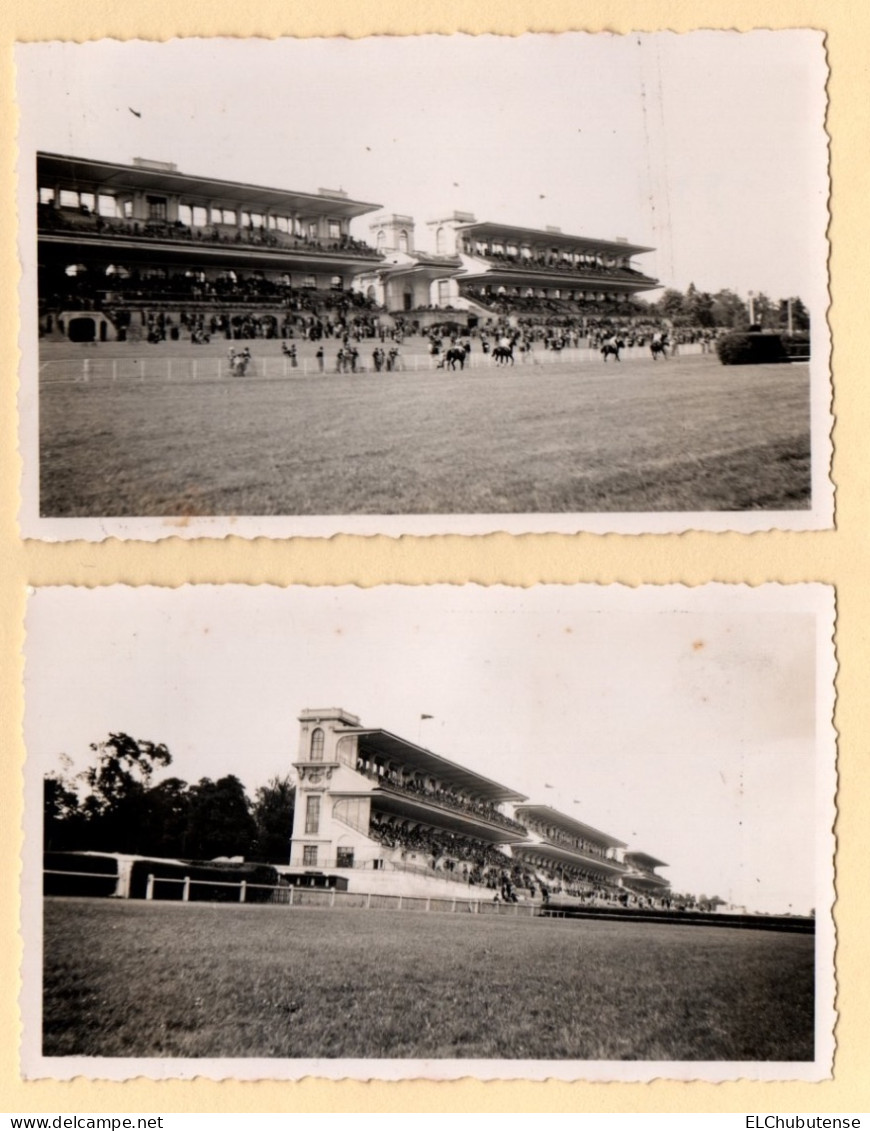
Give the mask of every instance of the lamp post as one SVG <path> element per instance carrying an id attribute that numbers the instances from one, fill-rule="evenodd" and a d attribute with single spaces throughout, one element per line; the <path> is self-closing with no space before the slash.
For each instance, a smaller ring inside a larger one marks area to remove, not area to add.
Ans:
<path id="1" fill-rule="evenodd" d="M 754 325 L 755 321 L 754 292 L 750 290 L 748 293 L 749 303 L 749 319 L 750 325 Z"/>

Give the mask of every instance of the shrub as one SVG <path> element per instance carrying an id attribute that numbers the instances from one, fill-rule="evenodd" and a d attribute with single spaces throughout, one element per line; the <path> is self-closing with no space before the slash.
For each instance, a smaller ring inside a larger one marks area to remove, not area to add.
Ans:
<path id="1" fill-rule="evenodd" d="M 718 339 L 716 346 L 719 359 L 723 365 L 755 364 L 788 361 L 788 356 L 779 335 L 773 334 L 742 332 L 732 332 Z"/>
<path id="2" fill-rule="evenodd" d="M 810 356 L 810 337 L 806 334 L 796 334 L 792 336 L 785 336 L 783 339 L 783 346 L 790 359 L 795 357 L 806 358 Z"/>
<path id="3" fill-rule="evenodd" d="M 44 857 L 43 895 L 62 896 L 113 896 L 116 890 L 118 869 L 116 859 L 104 856 L 94 856 L 69 852 L 45 852 Z M 59 872 L 68 873 L 93 873 L 93 875 L 66 875 L 50 874 Z"/>
<path id="4" fill-rule="evenodd" d="M 145 898 L 148 874 L 153 874 L 157 882 L 161 879 L 182 880 L 187 876 L 193 881 L 190 886 L 189 901 L 226 902 L 239 902 L 239 885 L 243 879 L 249 884 L 258 885 L 279 886 L 280 878 L 276 869 L 266 865 L 202 863 L 190 864 L 148 859 L 133 862 L 130 890 L 131 898 Z M 154 898 L 162 900 L 182 900 L 183 885 L 177 882 L 161 883 L 155 883 Z M 257 887 L 246 892 L 246 902 L 268 902 L 272 895 L 271 891 Z M 217 885 L 232 884 L 231 887 Z"/>

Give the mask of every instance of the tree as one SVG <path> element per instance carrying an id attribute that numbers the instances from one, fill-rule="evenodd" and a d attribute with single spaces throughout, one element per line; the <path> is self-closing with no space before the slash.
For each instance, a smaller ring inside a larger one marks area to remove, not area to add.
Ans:
<path id="1" fill-rule="evenodd" d="M 755 322 L 763 328 L 773 328 L 776 321 L 776 315 L 774 305 L 768 296 L 760 291 L 754 298 L 754 304 Z"/>
<path id="2" fill-rule="evenodd" d="M 82 834 L 83 816 L 80 809 L 78 796 L 72 783 L 61 772 L 45 774 L 43 785 L 43 845 L 45 851 L 62 851 L 77 847 L 77 843 Z M 70 760 L 62 754 L 62 762 L 67 769 Z"/>
<path id="3" fill-rule="evenodd" d="M 186 854 L 187 839 L 191 808 L 191 795 L 188 783 L 176 777 L 171 777 L 148 790 L 143 802 L 147 818 L 139 853 L 159 856 L 182 857 Z"/>
<path id="4" fill-rule="evenodd" d="M 124 733 L 111 733 L 107 741 L 91 744 L 91 749 L 98 755 L 96 764 L 85 771 L 81 777 L 91 791 L 82 804 L 86 825 L 86 847 L 110 851 L 139 852 L 143 850 L 148 809 L 146 799 L 155 767 L 171 765 L 171 755 L 166 745 L 135 739 Z"/>
<path id="5" fill-rule="evenodd" d="M 712 296 L 712 313 L 715 325 L 731 329 L 739 329 L 744 328 L 749 324 L 748 313 L 744 302 L 733 292 L 724 288 Z"/>
<path id="6" fill-rule="evenodd" d="M 810 328 L 810 322 L 809 313 L 800 298 L 794 296 L 790 299 L 781 299 L 779 303 L 778 314 L 779 329 L 783 332 L 788 332 L 788 305 L 790 300 L 792 307 L 792 328 L 795 333 L 807 333 Z"/>
<path id="7" fill-rule="evenodd" d="M 274 777 L 264 786 L 257 789 L 252 812 L 257 831 L 252 853 L 255 859 L 271 863 L 288 863 L 290 854 L 290 840 L 292 832 L 295 803 L 295 788 L 289 777 Z"/>
<path id="8" fill-rule="evenodd" d="M 656 304 L 662 316 L 672 319 L 678 318 L 685 313 L 684 301 L 684 297 L 680 291 L 670 288 L 665 290 L 661 297 Z"/>
<path id="9" fill-rule="evenodd" d="M 686 316 L 692 325 L 709 327 L 714 325 L 713 304 L 713 297 L 708 293 L 698 291 L 695 287 L 694 283 L 690 283 L 684 302 L 684 308 Z"/>
<path id="10" fill-rule="evenodd" d="M 249 855 L 257 836 L 257 826 L 250 812 L 251 807 L 242 784 L 233 774 L 214 781 L 205 777 L 190 789 L 191 804 L 187 829 L 186 854 L 189 858 L 206 860 L 219 856 Z"/>

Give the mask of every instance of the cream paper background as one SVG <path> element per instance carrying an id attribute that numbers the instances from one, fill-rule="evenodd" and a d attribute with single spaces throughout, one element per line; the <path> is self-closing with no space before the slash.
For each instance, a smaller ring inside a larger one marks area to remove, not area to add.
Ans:
<path id="1" fill-rule="evenodd" d="M 867 591 L 870 496 L 865 460 L 870 397 L 867 390 L 865 288 L 860 266 L 867 247 L 870 81 L 867 54 L 870 19 L 865 5 L 849 0 L 782 0 L 768 4 L 616 0 L 608 4 L 548 2 L 394 4 L 348 0 L 320 0 L 316 5 L 285 0 L 197 0 L 106 5 L 19 0 L 0 11 L 0 141 L 3 153 L 0 333 L 0 553 L 0 751 L 2 818 L 0 822 L 0 1110 L 12 1112 L 308 1111 L 680 1111 L 855 1112 L 869 1109 L 870 985 L 866 976 L 868 822 L 863 807 L 869 774 L 866 748 L 870 625 Z M 280 543 L 219 540 L 47 545 L 19 540 L 17 520 L 20 467 L 16 437 L 17 267 L 15 244 L 15 118 L 12 43 L 17 40 L 236 35 L 340 35 L 605 30 L 616 31 L 813 27 L 826 31 L 831 72 L 829 121 L 832 177 L 831 268 L 835 431 L 833 473 L 837 491 L 837 529 L 825 532 L 737 534 L 524 536 L 306 539 Z M 297 1083 L 175 1081 L 116 1084 L 21 1082 L 18 1062 L 20 941 L 17 930 L 22 778 L 22 627 L 27 585 L 213 582 L 333 584 L 468 582 L 526 585 L 543 582 L 703 583 L 709 582 L 825 581 L 838 587 L 838 699 L 835 720 L 840 734 L 838 820 L 838 1022 L 834 1080 L 820 1084 L 726 1083 L 583 1084 L 455 1081 L 435 1084 L 301 1081 Z"/>

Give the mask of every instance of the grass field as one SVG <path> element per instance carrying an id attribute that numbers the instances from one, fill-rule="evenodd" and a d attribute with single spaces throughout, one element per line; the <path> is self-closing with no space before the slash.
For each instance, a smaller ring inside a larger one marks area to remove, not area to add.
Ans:
<path id="1" fill-rule="evenodd" d="M 694 356 L 656 363 L 645 357 L 605 365 L 598 360 L 459 372 L 431 371 L 275 378 L 72 381 L 72 373 L 80 371 L 84 347 L 56 346 L 51 379 L 40 386 L 40 510 L 45 517 L 75 516 L 557 513 L 801 509 L 810 506 L 809 378 L 806 365 L 724 367 L 712 356 Z M 68 357 L 70 379 L 56 379 L 61 356 Z M 99 347 L 106 358 L 131 347 Z"/>
<path id="2" fill-rule="evenodd" d="M 50 899 L 45 905 L 43 1051 L 46 1056 L 366 1058 L 799 1061 L 813 1058 L 814 946 L 812 938 L 761 931 L 659 925 L 490 918 L 467 915 L 133 903 Z"/>

